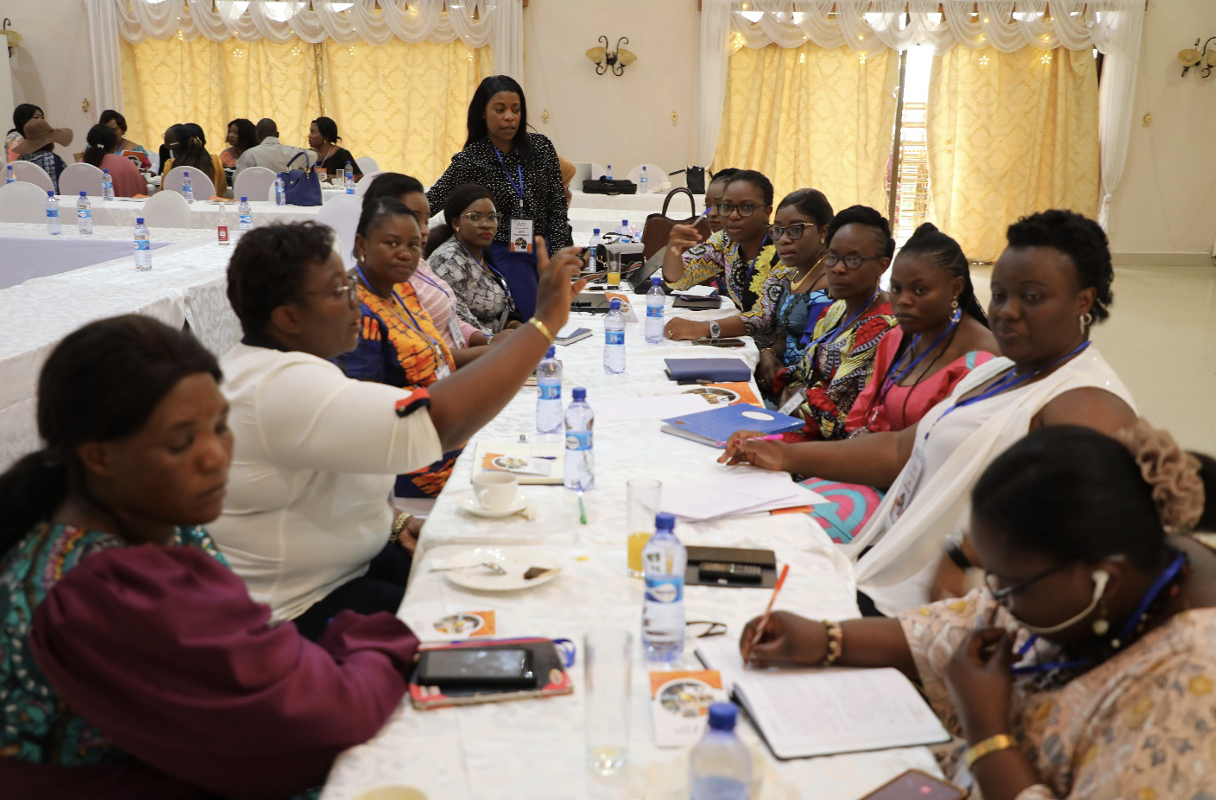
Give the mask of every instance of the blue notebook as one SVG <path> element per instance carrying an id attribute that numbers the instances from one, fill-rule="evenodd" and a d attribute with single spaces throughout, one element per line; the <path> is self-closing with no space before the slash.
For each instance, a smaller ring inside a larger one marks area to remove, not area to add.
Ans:
<path id="1" fill-rule="evenodd" d="M 746 382 L 752 379 L 752 371 L 745 362 L 737 358 L 666 358 L 665 362 L 667 374 L 674 381 L 693 381 L 702 380 L 710 382 Z"/>
<path id="2" fill-rule="evenodd" d="M 799 430 L 804 427 L 804 422 L 800 419 L 755 406 L 741 403 L 663 420 L 663 432 L 715 447 L 721 448 L 732 433 L 744 430 L 758 431 L 765 435 L 786 433 Z"/>

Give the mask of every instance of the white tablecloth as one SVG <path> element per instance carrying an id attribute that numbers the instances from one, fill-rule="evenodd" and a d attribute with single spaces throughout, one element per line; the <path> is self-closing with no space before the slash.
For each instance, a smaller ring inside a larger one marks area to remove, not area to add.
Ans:
<path id="1" fill-rule="evenodd" d="M 133 228 L 137 217 L 141 216 L 145 200 L 121 199 L 106 201 L 99 198 L 90 198 L 95 226 L 112 226 Z M 300 222 L 315 219 L 319 206 L 278 206 L 267 200 L 250 200 L 250 204 L 255 227 L 280 222 Z M 206 200 L 198 199 L 191 206 L 192 227 L 197 230 L 210 229 L 213 237 L 219 216 L 219 204 Z M 236 231 L 237 223 L 237 203 L 227 203 L 226 212 L 230 229 Z M 68 209 L 74 216 L 75 198 L 60 197 L 60 209 Z"/>
<path id="2" fill-rule="evenodd" d="M 153 232 L 153 238 L 173 243 L 152 252 L 152 271 L 136 272 L 132 255 L 63 273 L 36 278 L 0 292 L 0 470 L 17 458 L 39 446 L 34 422 L 37 379 L 44 360 L 58 340 L 89 321 L 126 313 L 148 314 L 178 328 L 188 322 L 192 331 L 217 355 L 222 355 L 240 339 L 240 328 L 226 297 L 226 270 L 232 247 L 216 245 L 214 231 L 162 229 Z M 0 236 L 50 239 L 43 224 L 0 223 Z M 93 235 L 99 241 L 130 242 L 131 232 L 124 228 L 97 226 Z M 81 387 L 82 397 L 86 397 L 90 387 Z"/>
<path id="3" fill-rule="evenodd" d="M 644 213 L 661 212 L 667 192 L 652 192 L 644 194 L 618 195 L 585 194 L 579 190 L 572 190 L 572 199 L 570 205 L 572 209 L 636 210 Z M 683 195 L 673 199 L 669 210 L 672 216 L 682 217 L 686 216 L 689 208 L 687 197 Z M 693 194 L 696 201 L 696 210 L 699 214 L 704 208 L 704 194 Z"/>
<path id="4" fill-rule="evenodd" d="M 430 800 L 494 799 L 564 800 L 592 796 L 687 798 L 687 751 L 654 747 L 648 705 L 647 671 L 637 642 L 643 585 L 625 574 L 625 482 L 634 476 L 683 481 L 721 473 L 714 450 L 660 432 L 658 420 L 595 424 L 596 488 L 585 495 L 588 525 L 579 525 L 576 495 L 559 486 L 525 487 L 539 518 L 482 519 L 459 510 L 455 498 L 470 486 L 474 446 L 470 443 L 428 519 L 400 615 L 419 632 L 446 613 L 494 609 L 499 636 L 535 635 L 570 638 L 579 644 L 579 660 L 572 670 L 575 694 L 555 698 L 418 712 L 404 705 L 374 739 L 341 755 L 332 771 L 321 800 L 348 800 L 374 785 L 417 786 Z M 851 566 L 808 515 L 791 514 L 677 525 L 676 534 L 687 544 L 772 548 L 792 569 L 777 606 L 815 617 L 842 618 L 857 615 Z M 631 743 L 631 793 L 603 794 L 613 789 L 589 778 L 584 765 L 582 634 L 592 626 L 624 626 L 634 634 Z M 586 322 L 598 335 L 557 351 L 564 367 L 563 393 L 584 385 L 592 408 L 605 408 L 617 398 L 636 397 L 640 388 L 671 384 L 662 376 L 663 357 L 743 355 L 753 366 L 758 356 L 754 347 L 726 351 L 683 343 L 645 344 L 640 323 L 627 327 L 628 365 L 624 375 L 610 376 L 602 371 L 602 317 Z M 777 763 L 763 750 L 768 770 L 763 798 L 797 798 L 812 790 L 814 798 L 853 800 L 911 766 L 940 775 L 931 754 L 923 747 Z M 564 571 L 555 581 L 521 592 L 494 594 L 462 590 L 428 568 L 471 544 L 527 546 L 537 560 L 554 560 Z M 763 611 L 770 590 L 694 587 L 687 587 L 687 618 L 726 622 L 734 640 L 747 620 Z M 511 438 L 534 431 L 535 390 L 523 390 L 477 438 Z M 742 725 L 743 739 L 763 749 L 751 725 Z M 722 312 L 700 312 L 701 318 L 727 315 Z"/>
<path id="5" fill-rule="evenodd" d="M 133 240 L 103 238 L 99 239 L 94 235 L 79 235 L 74 228 L 57 236 L 34 237 L 12 236 L 0 237 L 0 253 L 4 254 L 3 264 L 0 268 L 0 290 L 21 284 L 28 280 L 67 272 L 133 254 Z M 168 246 L 168 242 L 155 241 L 150 243 L 153 250 Z"/>

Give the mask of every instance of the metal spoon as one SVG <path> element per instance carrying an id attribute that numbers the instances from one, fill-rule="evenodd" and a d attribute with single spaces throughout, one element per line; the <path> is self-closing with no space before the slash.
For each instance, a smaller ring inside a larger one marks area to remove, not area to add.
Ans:
<path id="1" fill-rule="evenodd" d="M 492 561 L 488 561 L 477 564 L 472 564 L 461 566 L 449 567 L 431 568 L 429 572 L 439 572 L 453 570 L 464 569 L 481 566 L 486 568 L 496 575 L 506 575 L 507 571 L 496 562 Z"/>

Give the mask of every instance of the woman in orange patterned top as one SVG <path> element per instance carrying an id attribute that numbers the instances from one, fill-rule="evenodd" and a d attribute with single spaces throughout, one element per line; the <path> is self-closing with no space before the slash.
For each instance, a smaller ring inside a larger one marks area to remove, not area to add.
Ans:
<path id="1" fill-rule="evenodd" d="M 359 341 L 355 349 L 338 357 L 336 362 L 348 377 L 412 389 L 427 386 L 446 376 L 457 366 L 444 339 L 419 301 L 410 280 L 418 266 L 422 251 L 421 231 L 413 212 L 398 200 L 391 198 L 376 198 L 364 204 L 354 243 L 359 281 L 358 290 L 362 317 Z M 396 485 L 396 495 L 408 497 L 435 497 L 442 490 L 463 447 L 444 454 L 441 460 L 419 471 L 400 476 Z"/>
<path id="2" fill-rule="evenodd" d="M 1114 800 L 1118 799 L 1197 800 L 1211 796 L 1216 755 L 1216 554 L 1187 532 L 1216 526 L 1216 461 L 1182 451 L 1169 435 L 1138 421 L 1112 438 L 1089 428 L 1059 425 L 1034 430 L 991 463 L 972 491 L 971 545 L 985 568 L 985 585 L 961 599 L 945 600 L 886 619 L 815 622 L 781 611 L 773 615 L 752 647 L 757 620 L 745 627 L 742 644 L 753 665 L 784 663 L 897 668 L 921 684 L 934 711 L 962 744 L 941 754 L 945 773 L 952 775 L 960 755 L 984 800 Z"/>

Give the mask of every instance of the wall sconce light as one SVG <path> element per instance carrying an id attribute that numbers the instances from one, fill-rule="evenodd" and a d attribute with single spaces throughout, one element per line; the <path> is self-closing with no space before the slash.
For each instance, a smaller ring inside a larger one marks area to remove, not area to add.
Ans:
<path id="1" fill-rule="evenodd" d="M 1216 46 L 1209 50 L 1209 48 L 1216 39 L 1215 35 L 1203 43 L 1202 52 L 1199 48 L 1202 39 L 1197 39 L 1194 48 L 1181 50 L 1178 54 L 1178 60 L 1183 65 L 1182 76 L 1185 76 L 1190 69 L 1194 68 L 1201 78 L 1208 78 L 1216 65 Z"/>
<path id="2" fill-rule="evenodd" d="M 10 18 L 4 18 L 0 29 L 0 33 L 2 33 L 7 45 L 9 58 L 13 56 L 15 47 L 21 42 L 23 37 L 18 33 L 10 28 L 11 22 Z"/>
<path id="3" fill-rule="evenodd" d="M 637 61 L 637 56 L 630 51 L 622 48 L 620 44 L 629 42 L 628 37 L 620 37 L 615 50 L 609 51 L 608 46 L 609 42 L 606 36 L 600 36 L 599 40 L 605 46 L 593 48 L 587 51 L 586 55 L 596 66 L 596 75 L 603 75 L 610 67 L 614 75 L 621 76 L 625 67 Z"/>

